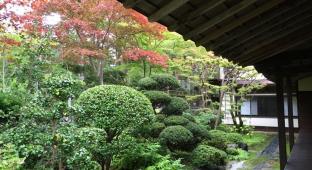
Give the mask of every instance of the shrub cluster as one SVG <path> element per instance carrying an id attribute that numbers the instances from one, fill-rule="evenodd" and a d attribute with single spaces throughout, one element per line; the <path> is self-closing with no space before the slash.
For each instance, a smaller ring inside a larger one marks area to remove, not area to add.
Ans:
<path id="1" fill-rule="evenodd" d="M 170 126 L 166 128 L 160 133 L 159 137 L 161 144 L 165 145 L 171 150 L 186 150 L 190 149 L 190 145 L 191 147 L 193 143 L 193 135 L 189 130 L 184 127 L 180 125 L 176 125 L 178 126 Z"/>
<path id="2" fill-rule="evenodd" d="M 203 140 L 204 139 L 208 139 L 209 137 L 209 133 L 206 127 L 202 125 L 192 122 L 189 122 L 185 127 L 190 131 L 191 131 L 196 140 L 196 142 L 199 142 Z"/>
<path id="3" fill-rule="evenodd" d="M 153 106 L 154 110 L 157 106 L 161 107 L 170 103 L 171 99 L 171 98 L 167 93 L 160 91 L 145 91 L 144 94 L 151 102 Z"/>
<path id="4" fill-rule="evenodd" d="M 151 124 L 150 127 L 150 135 L 155 138 L 157 138 L 162 131 L 162 130 L 166 128 L 165 124 L 163 123 L 157 122 L 155 122 Z"/>
<path id="5" fill-rule="evenodd" d="M 193 150 L 192 155 L 192 162 L 194 166 L 198 167 L 202 167 L 210 169 L 214 169 L 218 166 L 223 165 L 225 164 L 225 160 L 227 156 L 225 152 L 216 148 L 206 145 L 202 145 L 200 144 Z"/>
<path id="6" fill-rule="evenodd" d="M 176 89 L 180 87 L 180 83 L 179 82 L 176 78 L 176 77 L 173 76 L 168 74 L 155 74 L 157 75 L 152 75 L 151 78 L 157 82 L 157 89 L 162 90 L 168 90 L 168 89 L 172 90 Z"/>
<path id="7" fill-rule="evenodd" d="M 158 84 L 157 83 L 155 80 L 149 77 L 147 77 L 140 79 L 138 82 L 138 87 L 143 90 L 155 90 Z"/>
<path id="8" fill-rule="evenodd" d="M 208 145 L 209 145 L 213 146 L 217 148 L 225 151 L 227 147 L 227 144 L 238 144 L 242 143 L 243 140 L 241 135 L 237 133 L 227 133 L 223 131 L 217 130 L 211 130 L 210 132 L 209 130 L 210 140 L 207 141 Z"/>
<path id="9" fill-rule="evenodd" d="M 172 97 L 171 100 L 171 102 L 163 109 L 163 113 L 167 115 L 180 115 L 185 111 L 188 109 L 189 109 L 189 105 L 186 100 L 182 99 L 184 98 L 177 97 Z"/>
<path id="10" fill-rule="evenodd" d="M 125 78 L 126 77 L 126 73 L 120 70 L 109 68 L 105 69 L 104 70 L 103 81 L 108 84 L 118 84 L 122 85 L 126 83 Z"/>
<path id="11" fill-rule="evenodd" d="M 182 125 L 183 126 L 189 123 L 189 120 L 182 116 L 178 116 L 175 115 L 171 116 L 170 116 L 165 119 L 164 120 L 164 124 L 165 122 L 166 126 L 178 125 Z"/>
<path id="12" fill-rule="evenodd" d="M 152 77 L 147 77 L 143 78 L 138 81 L 138 87 L 143 90 L 174 90 L 179 88 L 180 87 L 180 83 L 179 82 L 174 76 L 167 74 L 157 74 L 155 75 L 150 76 Z"/>
<path id="13" fill-rule="evenodd" d="M 184 113 L 181 115 L 190 121 L 195 123 L 196 121 L 196 120 L 192 115 L 191 113 Z"/>

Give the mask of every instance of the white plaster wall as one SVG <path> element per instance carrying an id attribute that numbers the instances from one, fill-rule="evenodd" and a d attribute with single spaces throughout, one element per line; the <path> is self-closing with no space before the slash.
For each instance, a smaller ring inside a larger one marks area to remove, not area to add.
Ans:
<path id="1" fill-rule="evenodd" d="M 278 127 L 277 120 L 277 118 L 264 118 L 248 117 L 244 117 L 243 120 L 245 125 L 255 126 L 266 127 Z M 233 124 L 232 119 L 230 117 L 226 117 L 223 119 L 223 123 L 226 124 Z M 298 128 L 298 120 L 296 117 L 294 120 L 294 127 Z M 285 122 L 285 126 L 288 127 L 288 120 L 286 117 Z"/>

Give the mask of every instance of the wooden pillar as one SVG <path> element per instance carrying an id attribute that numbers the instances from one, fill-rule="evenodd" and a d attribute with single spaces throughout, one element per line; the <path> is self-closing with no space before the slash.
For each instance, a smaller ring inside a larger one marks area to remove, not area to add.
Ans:
<path id="1" fill-rule="evenodd" d="M 294 132 L 293 115 L 293 103 L 292 98 L 293 100 L 292 95 L 292 82 L 290 77 L 288 75 L 287 80 L 287 95 L 288 111 L 288 121 L 289 127 L 288 125 L 289 139 L 289 143 L 290 151 L 292 150 L 294 143 Z"/>
<path id="2" fill-rule="evenodd" d="M 276 86 L 276 99 L 277 109 L 278 127 L 279 146 L 279 147 L 280 169 L 283 170 L 284 169 L 287 161 L 286 147 L 286 143 L 285 124 L 284 105 L 283 85 L 283 78 L 282 74 L 278 74 L 280 73 L 276 74 L 276 82 L 275 80 Z"/>
<path id="3" fill-rule="evenodd" d="M 298 112 L 297 110 L 298 114 L 297 112 L 298 116 L 297 114 L 298 120 L 298 128 L 300 131 L 300 121 L 301 123 L 300 116 L 300 105 L 299 100 L 300 96 L 299 89 L 299 84 L 298 86 L 299 82 L 297 79 L 296 84 L 296 92 L 297 104 L 297 108 Z"/>

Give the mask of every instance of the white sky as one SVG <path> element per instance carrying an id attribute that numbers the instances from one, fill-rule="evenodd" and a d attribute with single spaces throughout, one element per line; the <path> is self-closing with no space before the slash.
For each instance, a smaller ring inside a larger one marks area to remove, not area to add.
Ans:
<path id="1" fill-rule="evenodd" d="M 43 22 L 45 25 L 49 25 L 51 26 L 55 25 L 61 21 L 61 18 L 59 14 L 55 13 L 51 13 L 50 15 L 44 16 L 43 21 Z M 14 12 L 18 15 L 24 15 L 26 13 L 31 11 L 31 8 L 30 7 L 22 6 L 9 6 L 9 11 L 13 11 Z"/>

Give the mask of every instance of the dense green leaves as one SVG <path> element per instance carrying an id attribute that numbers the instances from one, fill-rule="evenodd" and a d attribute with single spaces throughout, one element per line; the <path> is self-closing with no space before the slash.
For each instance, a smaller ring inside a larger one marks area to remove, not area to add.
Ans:
<path id="1" fill-rule="evenodd" d="M 149 77 L 147 77 L 140 79 L 138 82 L 138 87 L 143 90 L 152 90 L 156 89 L 157 85 L 158 86 L 157 82 L 153 79 Z"/>
<path id="2" fill-rule="evenodd" d="M 172 97 L 170 103 L 164 108 L 162 112 L 167 115 L 180 115 L 185 111 L 188 109 L 189 109 L 189 105 L 186 100 L 182 99 L 184 98 L 176 97 Z"/>
<path id="3" fill-rule="evenodd" d="M 77 114 L 78 118 L 77 121 L 83 125 L 88 124 L 99 128 L 104 129 L 109 133 L 113 133 L 113 132 L 109 130 L 117 131 L 115 133 L 119 133 L 123 130 L 127 128 L 131 128 L 139 126 L 153 117 L 153 111 L 152 106 L 149 100 L 141 93 L 129 87 L 124 86 L 112 85 L 101 85 L 89 89 L 83 92 L 80 96 L 77 101 L 77 105 L 81 106 L 82 111 Z"/>
<path id="4" fill-rule="evenodd" d="M 218 166 L 223 165 L 225 164 L 226 154 L 225 152 L 216 148 L 206 145 L 200 145 L 195 148 L 192 154 L 192 163 L 197 167 L 209 168 L 214 169 Z"/>
<path id="5" fill-rule="evenodd" d="M 190 131 L 182 126 L 178 125 L 176 126 L 170 126 L 165 129 L 160 133 L 159 138 L 162 144 L 167 146 L 170 150 L 187 150 L 191 149 L 193 144 L 194 144 L 193 135 Z"/>
<path id="6" fill-rule="evenodd" d="M 152 75 L 151 78 L 157 82 L 157 87 L 155 87 L 159 90 L 174 90 L 180 87 L 179 81 L 173 76 L 168 74 L 154 74 L 156 75 Z"/>

